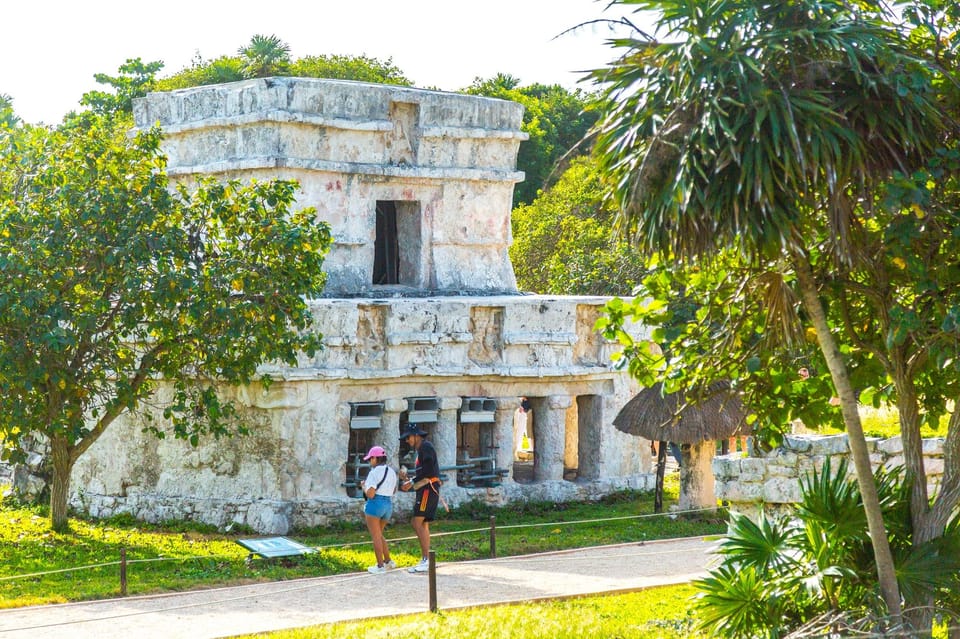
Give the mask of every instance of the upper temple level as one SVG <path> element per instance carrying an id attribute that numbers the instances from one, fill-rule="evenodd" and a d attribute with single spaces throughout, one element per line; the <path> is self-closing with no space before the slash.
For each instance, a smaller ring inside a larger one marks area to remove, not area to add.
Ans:
<path id="1" fill-rule="evenodd" d="M 511 240 L 510 217 L 514 184 L 524 178 L 515 168 L 518 146 L 528 136 L 520 130 L 523 106 L 503 100 L 393 86 L 304 78 L 268 78 L 151 94 L 134 102 L 136 127 L 162 126 L 170 176 L 184 182 L 199 174 L 242 179 L 295 178 L 301 185 L 297 206 L 312 206 L 332 228 L 334 244 L 324 266 L 329 275 L 325 296 L 437 295 L 515 293 L 516 282 L 507 252 Z"/>

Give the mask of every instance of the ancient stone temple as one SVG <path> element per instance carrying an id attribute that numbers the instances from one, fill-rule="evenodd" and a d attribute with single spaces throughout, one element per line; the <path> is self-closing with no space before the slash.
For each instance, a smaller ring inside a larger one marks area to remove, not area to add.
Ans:
<path id="1" fill-rule="evenodd" d="M 190 518 L 225 526 L 235 522 L 272 534 L 360 513 L 358 482 L 368 470 L 360 458 L 372 443 L 385 446 L 393 464 L 412 459 L 398 439 L 402 426 L 415 422 L 430 433 L 445 473 L 444 496 L 451 506 L 474 499 L 498 504 L 527 499 L 589 499 L 623 487 L 650 488 L 649 456 L 635 438 L 615 430 L 611 420 L 636 390 L 626 374 L 612 369 L 610 356 L 615 348 L 592 329 L 605 298 L 526 295 L 518 292 L 508 254 L 513 186 L 524 177 L 515 170 L 522 113 L 521 105 L 488 98 L 354 82 L 293 78 L 272 78 L 153 94 L 135 102 L 136 127 L 162 126 L 172 179 L 188 182 L 197 175 L 244 179 L 294 178 L 302 185 L 298 205 L 315 207 L 332 228 L 335 243 L 327 259 L 328 283 L 324 297 L 311 303 L 326 349 L 295 367 L 269 370 L 278 381 L 266 392 L 245 387 L 237 393 L 252 430 L 248 436 L 204 443 L 196 449 L 172 438 L 160 440 L 144 433 L 134 417 L 113 426 L 75 466 L 73 504 L 99 516 L 125 511 L 145 519 Z M 396 510 L 404 513 L 409 497 L 401 494 Z"/>

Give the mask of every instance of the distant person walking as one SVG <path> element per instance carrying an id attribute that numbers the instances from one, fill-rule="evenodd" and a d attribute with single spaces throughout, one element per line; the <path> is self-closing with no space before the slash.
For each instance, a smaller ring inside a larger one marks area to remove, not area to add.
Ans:
<path id="1" fill-rule="evenodd" d="M 372 539 L 377 564 L 366 569 L 371 573 L 380 574 L 397 567 L 395 562 L 391 559 L 387 542 L 384 535 L 384 531 L 392 515 L 392 498 L 398 487 L 398 474 L 387 465 L 386 451 L 381 446 L 373 446 L 363 459 L 370 462 L 371 468 L 365 480 L 361 481 L 361 489 L 366 500 L 364 507 L 365 520 Z"/>
<path id="2" fill-rule="evenodd" d="M 414 490 L 416 494 L 411 524 L 418 539 L 421 551 L 421 561 L 407 570 L 412 573 L 427 572 L 429 567 L 430 534 L 429 523 L 434 520 L 437 506 L 440 498 L 439 491 L 441 483 L 439 476 L 439 464 L 434 446 L 423 438 L 428 434 L 415 424 L 409 424 L 400 439 L 405 441 L 409 446 L 417 451 L 414 477 L 409 479 L 405 468 L 400 468 L 401 490 L 407 491 Z"/>

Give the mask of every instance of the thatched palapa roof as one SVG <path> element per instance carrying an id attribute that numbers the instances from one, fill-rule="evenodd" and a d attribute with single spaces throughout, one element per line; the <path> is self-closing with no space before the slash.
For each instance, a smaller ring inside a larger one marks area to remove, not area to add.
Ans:
<path id="1" fill-rule="evenodd" d="M 683 393 L 663 394 L 662 384 L 658 383 L 642 390 L 623 407 L 614 420 L 615 427 L 622 432 L 656 441 L 672 441 L 679 444 L 691 444 L 725 439 L 737 435 L 747 435 L 746 412 L 737 394 L 731 391 L 728 383 L 713 384 L 700 398 L 685 398 Z"/>

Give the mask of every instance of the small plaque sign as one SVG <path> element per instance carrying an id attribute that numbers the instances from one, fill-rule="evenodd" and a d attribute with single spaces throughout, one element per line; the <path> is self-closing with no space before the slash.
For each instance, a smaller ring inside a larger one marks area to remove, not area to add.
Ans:
<path id="1" fill-rule="evenodd" d="M 269 538 L 247 539 L 238 539 L 237 543 L 254 553 L 266 558 L 271 558 L 293 556 L 318 552 L 313 548 L 283 537 L 271 537 Z"/>

